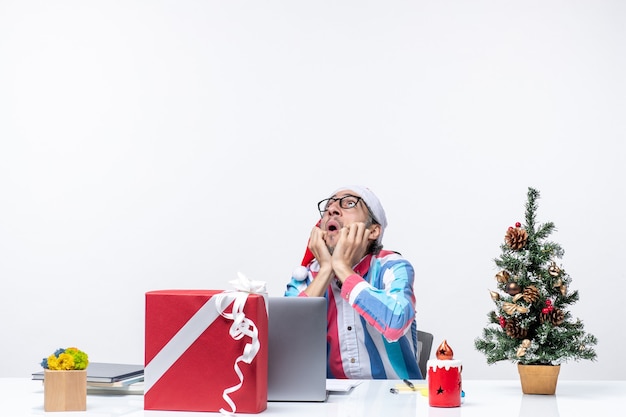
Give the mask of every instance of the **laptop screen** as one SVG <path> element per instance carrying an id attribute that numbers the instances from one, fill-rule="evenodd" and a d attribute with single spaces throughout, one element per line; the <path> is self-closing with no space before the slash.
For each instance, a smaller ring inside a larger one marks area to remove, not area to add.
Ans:
<path id="1" fill-rule="evenodd" d="M 294 401 L 298 402 L 319 401 L 325 401 L 327 397 L 326 386 L 326 359 L 327 303 L 324 297 L 269 297 L 268 302 L 269 319 L 268 364 L 268 401 Z"/>

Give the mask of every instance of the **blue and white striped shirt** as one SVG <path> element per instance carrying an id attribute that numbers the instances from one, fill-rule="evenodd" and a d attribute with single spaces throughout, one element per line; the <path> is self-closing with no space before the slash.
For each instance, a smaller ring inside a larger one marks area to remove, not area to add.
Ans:
<path id="1" fill-rule="evenodd" d="M 354 269 L 356 273 L 348 277 L 340 287 L 338 280 L 333 280 L 325 294 L 328 301 L 328 329 L 327 338 L 328 356 L 327 377 L 332 378 L 371 379 L 423 379 L 418 366 L 417 349 L 417 332 L 415 316 L 414 273 L 412 265 L 398 253 L 389 251 L 381 251 L 377 256 L 368 255 L 359 262 Z M 287 286 L 285 296 L 306 296 L 303 292 L 319 271 L 319 263 L 314 259 L 307 267 L 308 275 L 305 280 L 299 280 L 293 277 Z"/>

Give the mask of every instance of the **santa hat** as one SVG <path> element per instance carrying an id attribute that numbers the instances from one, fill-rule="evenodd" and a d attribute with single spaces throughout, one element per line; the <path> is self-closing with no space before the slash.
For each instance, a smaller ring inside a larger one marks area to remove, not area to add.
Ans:
<path id="1" fill-rule="evenodd" d="M 357 185 L 342 187 L 334 191 L 331 195 L 332 196 L 336 195 L 339 191 L 349 190 L 353 191 L 361 197 L 369 209 L 371 214 L 374 219 L 381 227 L 380 233 L 377 239 L 377 243 L 381 244 L 384 231 L 388 224 L 385 212 L 379 199 L 369 188 Z M 304 280 L 307 278 L 308 274 L 307 266 L 313 261 L 315 257 L 308 247 L 308 243 L 300 266 L 295 269 L 293 273 L 293 278 L 300 280 Z M 315 225 L 319 227 L 321 220 Z"/>

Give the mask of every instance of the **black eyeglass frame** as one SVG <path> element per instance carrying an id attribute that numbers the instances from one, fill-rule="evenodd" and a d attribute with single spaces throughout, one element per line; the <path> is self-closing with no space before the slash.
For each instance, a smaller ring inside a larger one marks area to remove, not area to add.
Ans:
<path id="1" fill-rule="evenodd" d="M 329 210 L 329 205 L 330 207 L 331 202 L 339 202 L 339 206 L 343 209 L 350 209 L 355 208 L 362 199 L 362 197 L 357 196 L 348 194 L 338 198 L 334 197 L 330 197 L 322 200 L 318 202 L 317 206 L 321 216 L 323 217 L 324 213 Z M 346 198 L 356 199 L 356 201 L 352 207 L 348 206 L 344 206 L 344 202 Z M 367 209 L 369 213 L 369 208 L 367 208 Z"/>
<path id="2" fill-rule="evenodd" d="M 371 224 L 380 224 L 376 220 L 368 205 L 363 201 L 362 197 L 348 194 L 340 198 L 332 197 L 321 200 L 318 204 L 318 210 L 322 218 L 327 210 L 332 200 L 333 202 L 339 202 L 339 206 L 343 209 L 352 209 L 356 207 L 361 200 L 364 204 L 368 212 L 369 216 L 371 220 Z M 354 206 L 350 207 L 344 207 L 343 202 L 347 198 L 352 198 L 356 199 Z"/>

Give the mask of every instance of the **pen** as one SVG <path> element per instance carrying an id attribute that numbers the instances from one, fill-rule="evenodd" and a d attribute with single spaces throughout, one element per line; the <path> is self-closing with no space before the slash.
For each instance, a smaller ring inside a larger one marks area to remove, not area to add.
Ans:
<path id="1" fill-rule="evenodd" d="M 412 382 L 407 379 L 403 379 L 403 381 L 411 390 L 415 390 L 415 388 Z"/>

